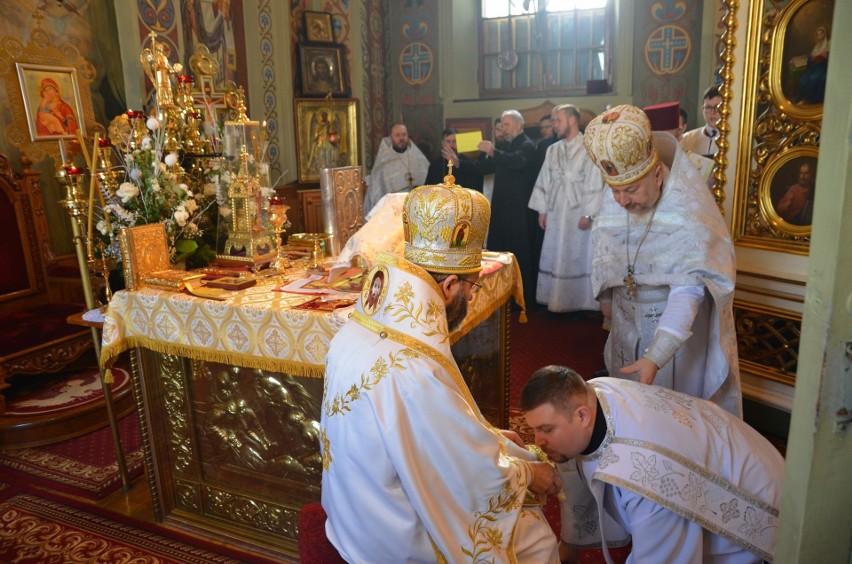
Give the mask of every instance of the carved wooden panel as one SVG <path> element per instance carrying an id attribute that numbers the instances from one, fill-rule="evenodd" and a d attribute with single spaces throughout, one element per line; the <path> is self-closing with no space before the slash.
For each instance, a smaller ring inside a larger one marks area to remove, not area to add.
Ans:
<path id="1" fill-rule="evenodd" d="M 735 301 L 734 312 L 741 372 L 748 372 L 789 385 L 794 385 L 798 359 L 798 350 L 801 338 L 801 315 L 791 312 L 750 303 Z"/>

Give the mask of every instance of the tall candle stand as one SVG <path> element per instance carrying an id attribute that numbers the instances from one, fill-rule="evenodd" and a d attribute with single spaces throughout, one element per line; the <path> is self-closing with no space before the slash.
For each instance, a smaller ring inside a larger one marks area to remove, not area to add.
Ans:
<path id="1" fill-rule="evenodd" d="M 86 306 L 89 311 L 97 308 L 89 274 L 89 266 L 86 249 L 88 242 L 84 240 L 84 227 L 87 216 L 87 202 L 82 196 L 83 192 L 84 170 L 72 164 L 63 164 L 57 172 L 56 176 L 59 183 L 65 187 L 65 198 L 59 202 L 70 214 L 73 239 L 76 252 Z M 117 462 L 123 490 L 127 491 L 130 487 L 130 482 L 118 427 L 117 417 L 115 413 L 111 388 L 101 373 L 101 380 L 107 414 L 112 433 Z M 97 358 L 100 359 L 100 338 L 97 328 L 91 327 L 94 350 Z"/>

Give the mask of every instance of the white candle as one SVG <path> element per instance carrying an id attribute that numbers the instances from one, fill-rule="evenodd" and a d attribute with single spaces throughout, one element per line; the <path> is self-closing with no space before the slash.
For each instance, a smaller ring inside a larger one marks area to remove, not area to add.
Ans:
<path id="1" fill-rule="evenodd" d="M 61 159 L 61 165 L 63 165 L 67 163 L 66 153 L 63 139 L 59 139 L 59 147 Z"/>

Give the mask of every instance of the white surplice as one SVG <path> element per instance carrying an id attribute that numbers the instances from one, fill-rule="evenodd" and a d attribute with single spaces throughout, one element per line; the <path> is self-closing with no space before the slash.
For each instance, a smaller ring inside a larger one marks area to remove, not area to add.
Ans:
<path id="1" fill-rule="evenodd" d="M 604 192 L 604 184 L 596 167 L 584 149 L 581 133 L 569 141 L 561 140 L 548 147 L 544 163 L 538 177 L 528 206 L 540 214 L 547 213 L 545 234 L 541 254 L 536 292 L 536 301 L 555 313 L 582 310 L 598 310 L 599 306 L 592 291 L 591 280 L 591 269 L 592 263 L 590 237 L 592 229 L 582 230 L 577 227 L 582 216 L 596 216 L 600 208 Z"/>
<path id="2" fill-rule="evenodd" d="M 328 352 L 320 429 L 323 461 L 322 504 L 328 516 L 326 534 L 342 556 L 350 562 L 558 562 L 557 542 L 538 505 L 525 505 L 527 486 L 533 477 L 529 464 L 536 456 L 506 439 L 482 417 L 452 357 L 443 301 L 431 276 L 415 264 L 390 254 L 380 254 L 375 268 L 383 269 L 385 281 L 376 305 L 364 306 L 370 290 L 366 285 L 352 318 L 333 338 Z"/>
<path id="3" fill-rule="evenodd" d="M 591 492 L 597 511 L 586 511 L 575 524 L 575 529 L 589 531 L 586 545 L 591 545 L 594 537 L 600 542 L 599 529 L 604 526 L 601 516 L 611 519 L 632 535 L 631 562 L 705 562 L 747 563 L 773 559 L 784 466 L 784 461 L 777 449 L 756 431 L 741 420 L 712 403 L 666 389 L 613 378 L 591 379 L 605 418 L 607 430 L 604 440 L 593 453 L 575 458 L 581 482 L 573 484 L 575 505 L 582 492 Z M 604 541 L 611 541 L 612 527 L 604 529 Z M 570 512 L 570 508 L 563 507 L 563 520 Z"/>
<path id="4" fill-rule="evenodd" d="M 408 148 L 402 153 L 398 153 L 394 148 L 390 137 L 384 137 L 380 143 L 378 152 L 369 175 L 364 178 L 367 188 L 363 207 L 366 216 L 372 208 L 385 194 L 409 191 L 414 188 L 424 184 L 429 166 L 429 161 L 421 151 L 413 142 L 409 142 Z"/>
<path id="5" fill-rule="evenodd" d="M 742 415 L 742 406 L 736 338 L 732 308 L 735 274 L 735 255 L 729 231 L 710 192 L 703 183 L 695 168 L 670 135 L 654 132 L 654 142 L 660 152 L 660 159 L 671 168 L 652 218 L 650 211 L 640 217 L 630 215 L 631 229 L 627 246 L 628 213 L 611 197 L 606 197 L 594 225 L 592 237 L 593 252 L 592 285 L 598 300 L 612 304 L 611 331 L 605 348 L 605 362 L 610 375 L 620 376 L 619 369 L 633 363 L 646 352 L 665 314 L 672 288 L 703 288 L 703 297 L 696 300 L 694 309 L 685 308 L 678 313 L 680 325 L 686 328 L 685 338 L 672 359 L 661 367 L 654 382 L 714 402 L 736 415 Z M 625 280 L 628 250 L 635 269 L 636 291 L 632 299 L 626 293 Z M 650 218 L 651 225 L 645 236 L 645 227 Z"/>

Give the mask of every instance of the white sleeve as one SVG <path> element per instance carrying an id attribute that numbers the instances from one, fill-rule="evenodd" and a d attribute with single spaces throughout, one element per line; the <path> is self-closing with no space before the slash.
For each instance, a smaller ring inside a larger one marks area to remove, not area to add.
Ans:
<path id="1" fill-rule="evenodd" d="M 682 341 L 693 335 L 691 329 L 699 307 L 704 299 L 706 288 L 702 285 L 694 285 L 690 286 L 671 286 L 667 304 L 658 324 L 658 330 L 664 330 Z"/>

